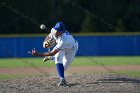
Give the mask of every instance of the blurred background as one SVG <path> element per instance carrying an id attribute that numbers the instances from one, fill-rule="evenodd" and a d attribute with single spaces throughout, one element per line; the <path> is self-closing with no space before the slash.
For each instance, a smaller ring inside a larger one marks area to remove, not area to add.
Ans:
<path id="1" fill-rule="evenodd" d="M 29 67 L 33 68 L 40 67 L 46 67 L 50 66 L 49 63 L 43 63 L 42 60 L 44 58 L 33 56 L 27 52 L 32 50 L 30 49 L 36 48 L 36 50 L 40 52 L 45 52 L 49 50 L 42 47 L 43 41 L 48 34 L 50 30 L 57 22 L 61 21 L 65 24 L 66 28 L 74 37 L 79 43 L 79 48 L 73 63 L 73 66 L 94 66 L 99 66 L 103 68 L 112 73 L 114 69 L 108 68 L 104 66 L 123 66 L 117 69 L 123 68 L 124 70 L 119 71 L 115 70 L 116 71 L 127 75 L 134 76 L 140 76 L 140 0 L 0 0 L 0 68 L 8 68 L 13 67 L 11 68 Z M 48 31 L 44 31 L 40 29 L 40 24 L 44 24 L 48 27 Z M 4 73 L 0 71 L 0 78 L 2 77 L 1 73 Z M 28 17 L 31 20 L 27 20 Z M 90 70 L 93 72 L 95 70 Z M 84 71 L 83 69 L 80 71 Z M 1 71 L 5 70 L 0 70 Z"/>
<path id="2" fill-rule="evenodd" d="M 1 0 L 0 3 L 1 3 L 0 10 L 0 34 L 27 34 L 29 33 L 34 34 L 41 33 L 45 33 L 45 31 L 41 31 L 38 26 L 34 24 L 29 21 L 22 18 L 18 15 L 14 13 L 6 7 L 2 6 L 3 2 L 5 2 L 14 8 L 33 19 L 42 24 L 42 23 L 46 25 L 47 25 L 48 29 L 54 26 L 56 22 L 61 21 L 63 21 L 69 31 L 74 33 L 78 33 L 87 32 L 85 33 L 92 32 L 118 32 L 118 30 L 108 26 L 114 25 L 113 26 L 120 29 L 119 30 L 119 32 L 140 32 L 140 25 L 139 27 L 140 21 L 140 0 Z M 88 11 L 89 13 L 85 12 Z"/>
<path id="3" fill-rule="evenodd" d="M 1 52 L 0 57 L 27 57 L 27 56 L 31 57 L 31 55 L 27 54 L 27 51 L 35 47 L 37 49 L 41 51 L 47 51 L 42 49 L 42 43 L 44 39 L 50 30 L 57 22 L 62 21 L 66 25 L 66 29 L 71 33 L 74 33 L 74 37 L 79 43 L 79 49 L 77 55 L 80 56 L 135 56 L 140 55 L 140 25 L 139 27 L 140 21 L 140 0 L 0 0 L 0 37 L 1 35 L 0 42 L 0 50 Z M 40 30 L 40 24 L 44 24 L 48 27 L 48 32 Z M 33 20 L 34 21 L 27 20 L 26 18 Z"/>

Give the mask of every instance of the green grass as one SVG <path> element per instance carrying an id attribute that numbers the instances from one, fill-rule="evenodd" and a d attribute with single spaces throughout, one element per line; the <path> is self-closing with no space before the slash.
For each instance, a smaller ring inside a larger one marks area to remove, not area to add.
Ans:
<path id="1" fill-rule="evenodd" d="M 15 78 L 28 76 L 31 76 L 31 74 L 0 74 L 0 80 L 5 80 Z"/>
<path id="2" fill-rule="evenodd" d="M 34 67 L 32 66 L 41 67 L 47 67 L 54 66 L 54 63 L 50 62 L 45 62 L 45 63 L 41 60 L 44 58 L 6 58 L 8 59 L 3 58 L 5 59 L 0 59 L 0 68 L 9 68 L 24 67 Z"/>
<path id="3" fill-rule="evenodd" d="M 112 66 L 115 65 L 113 66 L 120 65 L 140 65 L 140 56 L 122 56 L 124 57 L 120 56 L 117 56 L 113 57 L 115 56 L 110 57 L 106 56 L 108 57 L 101 57 L 97 56 L 99 57 L 76 57 L 72 65 L 75 66 L 97 66 L 103 64 L 108 66 Z"/>
<path id="4" fill-rule="evenodd" d="M 101 64 L 108 65 L 106 66 L 119 65 L 140 65 L 140 57 L 138 56 L 130 56 L 126 57 L 128 56 L 122 57 L 101 57 L 97 56 L 99 57 L 76 57 L 73 62 L 72 65 L 73 66 L 99 66 Z M 55 65 L 55 63 L 53 62 L 45 62 L 45 63 L 41 60 L 44 58 L 4 58 L 0 59 L 0 68 L 9 68 L 24 67 L 34 67 L 32 66 L 41 67 L 51 67 Z"/>
<path id="5" fill-rule="evenodd" d="M 107 66 L 111 66 L 124 65 L 140 65 L 140 56 L 114 56 L 110 57 L 106 56 L 106 57 L 99 56 L 97 57 L 76 57 L 73 62 L 72 65 L 73 66 L 101 66 L 99 65 L 103 64 Z M 54 67 L 55 65 L 55 63 L 53 62 L 45 62 L 45 63 L 41 60 L 44 58 L 1 58 L 0 61 L 0 68 L 10 68 L 27 67 Z M 0 80 L 13 78 L 17 77 L 21 77 L 26 76 L 28 75 L 22 74 L 13 74 L 15 75 L 7 74 L 0 74 Z M 124 75 L 135 76 L 140 76 L 140 71 L 116 71 L 119 73 Z"/>
<path id="6" fill-rule="evenodd" d="M 73 62 L 72 65 L 73 66 L 98 66 L 102 64 L 109 66 L 118 65 L 140 65 L 140 56 L 131 56 L 125 57 L 127 56 L 123 57 L 101 57 L 97 56 L 99 57 L 76 57 Z M 55 65 L 55 63 L 53 62 L 45 62 L 45 63 L 41 60 L 44 58 L 4 58 L 0 59 L 0 68 L 9 68 L 24 67 L 34 67 L 32 66 L 41 67 L 51 67 Z"/>

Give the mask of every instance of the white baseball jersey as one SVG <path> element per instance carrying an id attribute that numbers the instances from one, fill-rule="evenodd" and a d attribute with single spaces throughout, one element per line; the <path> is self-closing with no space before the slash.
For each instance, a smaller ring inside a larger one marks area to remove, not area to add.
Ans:
<path id="1" fill-rule="evenodd" d="M 61 50 L 67 50 L 72 49 L 74 45 L 76 42 L 72 35 L 71 35 L 67 32 L 64 33 L 60 36 L 57 37 L 56 40 L 57 45 L 55 47 L 56 49 Z"/>
<path id="2" fill-rule="evenodd" d="M 72 35 L 70 35 L 68 31 L 65 31 L 63 34 L 57 37 L 55 37 L 57 45 L 56 43 L 56 47 L 55 45 L 54 49 L 58 49 L 60 51 L 54 56 L 55 58 L 55 64 L 60 63 L 62 63 L 64 67 L 65 71 L 67 69 L 73 60 L 78 49 L 78 42 L 74 39 Z"/>

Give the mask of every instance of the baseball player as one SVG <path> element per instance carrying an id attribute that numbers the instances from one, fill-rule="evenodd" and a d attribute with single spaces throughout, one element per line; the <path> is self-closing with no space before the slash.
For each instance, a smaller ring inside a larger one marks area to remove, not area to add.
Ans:
<path id="1" fill-rule="evenodd" d="M 50 38 L 55 40 L 55 44 L 53 45 L 55 45 L 52 51 L 50 51 L 43 53 L 41 53 L 37 52 L 34 48 L 31 53 L 33 54 L 31 55 L 42 56 L 48 56 L 47 60 L 52 57 L 49 56 L 53 56 L 54 58 L 55 63 L 59 78 L 60 78 L 60 83 L 59 81 L 58 86 L 67 86 L 67 81 L 66 83 L 64 72 L 69 66 L 72 62 L 78 49 L 78 43 L 69 32 L 65 29 L 65 25 L 61 22 L 59 22 L 51 29 L 51 33 L 49 35 Z M 43 46 L 49 48 L 51 39 L 50 41 L 44 42 Z"/>

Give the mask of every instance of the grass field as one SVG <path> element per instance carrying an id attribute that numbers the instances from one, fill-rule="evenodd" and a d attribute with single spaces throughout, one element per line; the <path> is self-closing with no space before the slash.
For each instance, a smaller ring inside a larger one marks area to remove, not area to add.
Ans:
<path id="1" fill-rule="evenodd" d="M 73 62 L 72 65 L 73 66 L 100 66 L 98 65 L 103 64 L 109 66 L 124 65 L 140 65 L 140 57 L 138 56 L 126 56 L 124 57 L 76 57 Z M 54 62 L 47 62 L 45 63 L 41 60 L 44 58 L 1 58 L 0 61 L 0 68 L 9 68 L 24 67 L 32 67 L 32 65 L 34 65 L 38 67 L 48 67 L 46 66 L 50 67 L 55 65 Z"/>
<path id="2" fill-rule="evenodd" d="M 73 66 L 101 66 L 99 65 L 104 64 L 106 66 L 117 66 L 121 65 L 119 66 L 126 65 L 140 65 L 140 57 L 138 56 L 127 56 L 121 57 L 123 56 L 111 57 L 105 57 L 99 56 L 101 57 L 97 56 L 99 57 L 76 57 L 73 62 L 72 65 Z M 1 58 L 0 61 L 0 68 L 11 68 L 28 67 L 34 67 L 32 66 L 41 67 L 51 67 L 55 66 L 54 62 L 47 62 L 45 63 L 41 60 L 44 58 Z M 124 71 L 120 72 L 120 73 L 124 74 L 122 73 L 132 76 L 140 76 L 140 71 L 127 71 L 123 72 Z M 4 79 L 16 77 L 21 76 L 27 76 L 25 75 L 6 75 L 0 74 L 0 79 Z"/>

